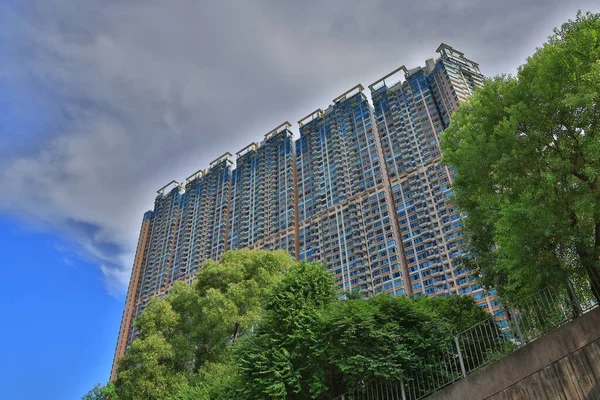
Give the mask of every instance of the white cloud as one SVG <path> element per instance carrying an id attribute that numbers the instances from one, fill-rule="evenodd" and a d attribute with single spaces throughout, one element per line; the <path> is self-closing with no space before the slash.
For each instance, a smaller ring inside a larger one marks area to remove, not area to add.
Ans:
<path id="1" fill-rule="evenodd" d="M 0 144 L 0 209 L 59 232 L 78 246 L 75 250 L 96 263 L 105 276 L 108 291 L 121 296 L 126 288 L 143 211 L 152 207 L 154 190 L 174 178 L 183 178 L 226 151 L 236 151 L 285 120 L 294 121 L 315 108 L 327 106 L 329 100 L 360 81 L 366 85 L 401 64 L 422 64 L 442 41 L 461 49 L 490 75 L 514 68 L 551 32 L 552 26 L 574 15 L 577 7 L 588 8 L 585 1 L 567 6 L 554 0 L 554 13 L 548 14 L 548 1 L 496 3 L 465 0 L 450 6 L 441 1 L 399 2 L 390 0 L 352 1 L 294 1 L 266 0 L 258 2 L 226 1 L 211 2 L 181 1 L 39 0 L 0 9 L 0 46 L 8 56 L 0 66 L 0 86 L 27 97 L 17 104 L 17 95 L 5 108 L 8 121 L 0 125 Z"/>

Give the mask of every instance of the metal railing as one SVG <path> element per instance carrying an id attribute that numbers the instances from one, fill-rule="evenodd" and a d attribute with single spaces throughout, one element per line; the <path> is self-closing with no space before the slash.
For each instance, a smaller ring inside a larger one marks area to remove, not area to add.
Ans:
<path id="1" fill-rule="evenodd" d="M 480 322 L 452 337 L 447 344 L 424 356 L 419 364 L 392 382 L 378 381 L 363 382 L 354 389 L 333 400 L 416 400 L 422 399 L 446 386 L 511 353 L 543 335 L 564 325 L 577 316 L 598 306 L 587 284 L 567 283 L 564 288 L 548 287 L 527 297 L 510 307 L 506 307 L 505 311 Z"/>

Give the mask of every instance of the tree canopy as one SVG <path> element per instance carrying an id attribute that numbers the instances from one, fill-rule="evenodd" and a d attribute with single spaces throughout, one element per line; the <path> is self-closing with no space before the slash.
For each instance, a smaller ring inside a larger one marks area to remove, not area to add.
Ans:
<path id="1" fill-rule="evenodd" d="M 368 379 L 398 380 L 406 370 L 419 366 L 424 356 L 443 345 L 451 335 L 490 316 L 467 297 L 409 299 L 380 295 L 368 300 L 357 298 L 338 301 L 333 278 L 322 264 L 292 261 L 285 252 L 243 251 L 228 251 L 219 262 L 208 261 L 202 268 L 193 286 L 179 282 L 165 298 L 154 298 L 135 322 L 139 335 L 119 363 L 116 382 L 104 388 L 97 387 L 84 398 L 99 399 L 109 393 L 111 400 L 164 399 L 176 400 L 272 398 L 287 399 L 329 398 L 339 395 Z"/>
<path id="2" fill-rule="evenodd" d="M 133 323 L 140 333 L 119 363 L 116 385 L 121 399 L 210 398 L 211 388 L 216 386 L 223 390 L 221 396 L 227 396 L 228 379 L 235 379 L 235 370 L 231 368 L 231 343 L 250 332 L 260 319 L 265 300 L 273 288 L 284 276 L 284 272 L 293 265 L 293 261 L 287 252 L 237 250 L 225 253 L 219 263 L 211 260 L 203 265 L 192 287 L 183 282 L 176 282 L 169 294 L 163 298 L 153 298 L 144 311 Z"/>
<path id="3" fill-rule="evenodd" d="M 516 76 L 501 76 L 491 79 L 454 113 L 450 126 L 443 134 L 441 143 L 444 161 L 457 169 L 453 190 L 453 199 L 466 216 L 464 224 L 471 250 L 464 262 L 479 270 L 485 283 L 506 297 L 532 292 L 550 284 L 564 285 L 567 278 L 589 277 L 595 298 L 600 300 L 600 14 L 579 12 L 575 20 L 564 24 L 520 67 Z"/>
<path id="4" fill-rule="evenodd" d="M 401 379 L 409 369 L 420 366 L 425 356 L 443 347 L 452 335 L 490 316 L 469 297 L 431 298 L 411 299 L 405 296 L 393 297 L 383 294 L 368 300 L 357 298 L 340 301 L 334 296 L 335 284 L 323 265 L 298 263 L 275 288 L 265 308 L 265 315 L 254 334 L 239 343 L 237 351 L 246 398 L 311 399 L 327 399 L 341 395 L 361 382 L 376 379 L 392 382 Z"/>

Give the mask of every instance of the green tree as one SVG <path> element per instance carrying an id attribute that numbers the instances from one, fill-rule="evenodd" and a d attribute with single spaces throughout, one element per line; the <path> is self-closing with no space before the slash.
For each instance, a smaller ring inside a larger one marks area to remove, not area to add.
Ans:
<path id="1" fill-rule="evenodd" d="M 385 295 L 379 295 L 370 300 L 354 300 L 333 304 L 329 308 L 323 323 L 323 341 L 326 348 L 327 359 L 340 371 L 346 387 L 351 388 L 361 381 L 376 379 L 387 381 L 395 381 L 404 375 L 407 370 L 417 366 L 422 357 L 445 344 L 451 334 L 451 325 L 434 313 L 431 308 L 421 306 L 430 299 L 418 301 L 404 297 L 393 297 Z"/>
<path id="2" fill-rule="evenodd" d="M 100 384 L 96 384 L 93 389 L 81 397 L 81 400 L 108 400 L 106 399 L 115 400 L 119 400 L 114 384 L 110 381 L 105 387 Z"/>
<path id="3" fill-rule="evenodd" d="M 166 399 L 168 400 L 230 400 L 241 399 L 240 395 L 241 391 L 239 385 L 239 372 L 236 364 L 232 362 L 227 363 L 208 363 L 200 370 L 195 387 L 188 384 L 180 385 L 176 393 Z"/>
<path id="4" fill-rule="evenodd" d="M 233 388 L 237 374 L 229 374 L 229 378 L 219 376 L 219 371 L 233 371 L 231 345 L 239 338 L 249 333 L 260 320 L 265 301 L 275 285 L 284 278 L 284 273 L 293 265 L 293 259 L 284 251 L 259 251 L 237 250 L 224 253 L 220 262 L 208 261 L 202 266 L 192 287 L 183 282 L 176 283 L 169 294 L 163 298 L 152 298 L 144 311 L 134 322 L 139 334 L 119 363 L 116 384 L 117 390 L 122 399 L 144 399 L 187 398 L 191 396 L 215 398 L 211 393 L 220 392 L 225 386 Z"/>
<path id="5" fill-rule="evenodd" d="M 99 383 L 94 386 L 94 388 L 87 393 L 81 397 L 81 400 L 104 400 L 107 398 L 106 397 L 103 392 L 103 386 Z"/>
<path id="6" fill-rule="evenodd" d="M 520 68 L 516 77 L 499 76 L 491 80 L 453 115 L 453 121 L 441 138 L 445 163 L 455 166 L 457 175 L 453 187 L 454 201 L 467 216 L 464 223 L 472 250 L 463 261 L 480 272 L 486 285 L 494 287 L 507 298 L 532 292 L 550 284 L 565 285 L 565 278 L 588 275 L 595 298 L 600 300 L 600 14 L 578 13 L 576 20 L 567 22 Z"/>
<path id="7" fill-rule="evenodd" d="M 322 350 L 320 349 L 319 314 L 327 304 L 337 301 L 335 295 L 335 286 L 331 276 L 321 264 L 300 262 L 296 264 L 275 288 L 266 305 L 264 318 L 253 334 L 238 344 L 239 363 L 246 394 L 250 398 L 307 399 L 318 395 L 327 390 L 324 383 L 324 378 Z"/>
<path id="8" fill-rule="evenodd" d="M 175 361 L 173 347 L 162 335 L 157 333 L 148 335 L 133 342 L 127 354 L 119 364 L 118 378 L 116 383 L 120 397 L 124 399 L 138 399 L 142 400 L 163 399 L 176 391 L 178 387 L 186 383 L 185 375 L 176 373 L 172 367 Z"/>
<path id="9" fill-rule="evenodd" d="M 452 335 L 457 334 L 474 325 L 482 321 L 491 317 L 491 315 L 476 304 L 475 300 L 470 296 L 451 296 L 449 297 L 441 297 L 431 298 L 421 297 L 416 301 L 422 302 L 422 306 L 429 310 L 439 318 L 443 319 L 450 324 L 450 330 Z"/>
<path id="10" fill-rule="evenodd" d="M 134 321 L 139 335 L 120 362 L 112 399 L 163 399 L 172 400 L 268 398 L 291 399 L 329 398 L 343 393 L 363 381 L 372 379 L 395 380 L 412 368 L 423 368 L 424 359 L 442 348 L 462 324 L 471 324 L 489 316 L 470 299 L 413 299 L 382 295 L 366 300 L 350 296 L 346 301 L 338 301 L 333 277 L 322 264 L 295 262 L 284 252 L 233 251 L 225 254 L 219 263 L 209 262 L 204 265 L 193 287 L 183 283 L 177 283 L 166 297 L 151 299 L 144 312 Z"/>
<path id="11" fill-rule="evenodd" d="M 362 382 L 375 379 L 390 381 L 397 381 L 413 368 L 424 368 L 425 360 L 440 352 L 447 344 L 452 335 L 490 316 L 478 307 L 472 298 L 418 299 L 380 295 L 368 300 L 357 298 L 340 301 L 336 299 L 334 281 L 322 265 L 301 263 L 292 269 L 275 289 L 265 309 L 265 316 L 253 335 L 238 343 L 237 351 L 243 384 L 247 398 L 266 398 L 291 399 L 328 398 L 340 395 Z"/>

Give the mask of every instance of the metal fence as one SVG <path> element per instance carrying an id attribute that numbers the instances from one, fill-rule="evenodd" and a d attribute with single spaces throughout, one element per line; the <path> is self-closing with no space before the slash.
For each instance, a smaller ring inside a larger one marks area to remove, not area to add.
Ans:
<path id="1" fill-rule="evenodd" d="M 590 310 L 598 305 L 589 289 L 589 285 L 568 282 L 564 288 L 548 287 L 522 300 L 510 307 L 505 307 L 505 312 L 491 317 L 454 336 L 447 344 L 426 355 L 416 367 L 409 370 L 394 382 L 371 381 L 362 383 L 355 389 L 335 398 L 335 400 L 419 400 L 483 367 L 492 363 L 545 334 L 567 323 L 577 316 Z"/>

